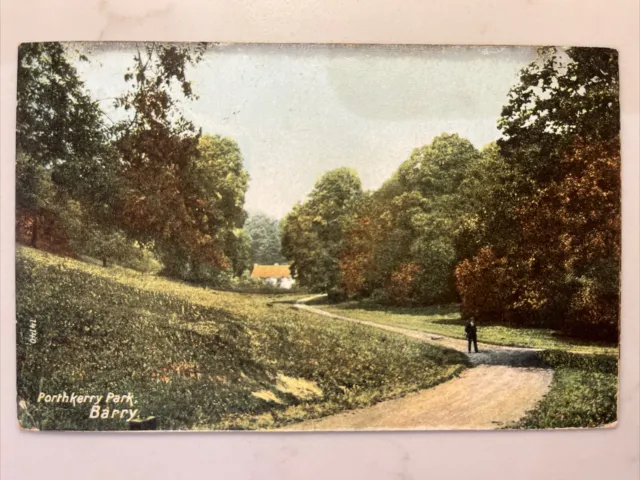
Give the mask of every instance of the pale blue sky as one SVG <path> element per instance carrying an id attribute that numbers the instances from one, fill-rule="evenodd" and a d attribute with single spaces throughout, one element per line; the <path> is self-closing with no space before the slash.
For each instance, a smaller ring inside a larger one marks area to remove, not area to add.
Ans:
<path id="1" fill-rule="evenodd" d="M 245 206 L 250 211 L 262 211 L 276 218 L 284 216 L 296 201 L 303 200 L 323 172 L 343 165 L 358 170 L 365 189 L 378 188 L 410 154 L 413 149 L 426 144 L 443 132 L 458 133 L 479 148 L 499 137 L 496 123 L 511 87 L 517 83 L 519 70 L 535 58 L 535 49 L 524 47 L 434 47 L 228 45 L 211 47 L 202 62 L 187 73 L 200 99 L 182 104 L 184 114 L 207 133 L 229 136 L 238 142 L 251 178 Z M 133 48 L 129 45 L 93 45 L 90 51 L 91 64 L 78 63 L 79 72 L 94 98 L 105 99 L 121 94 L 125 85 L 122 75 L 132 62 Z M 109 99 L 100 103 L 111 118 L 118 117 Z"/>

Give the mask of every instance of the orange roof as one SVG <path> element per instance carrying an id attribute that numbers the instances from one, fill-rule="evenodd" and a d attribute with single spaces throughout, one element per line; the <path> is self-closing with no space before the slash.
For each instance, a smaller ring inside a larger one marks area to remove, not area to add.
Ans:
<path id="1" fill-rule="evenodd" d="M 250 277 L 265 278 L 284 278 L 292 276 L 288 265 L 261 265 L 255 264 L 253 270 Z"/>

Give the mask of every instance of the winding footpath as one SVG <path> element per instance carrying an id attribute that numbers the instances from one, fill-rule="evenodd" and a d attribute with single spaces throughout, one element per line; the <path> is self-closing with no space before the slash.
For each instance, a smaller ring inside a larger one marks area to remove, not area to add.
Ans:
<path id="1" fill-rule="evenodd" d="M 303 422 L 287 427 L 286 430 L 386 430 L 409 429 L 431 430 L 452 429 L 494 429 L 504 427 L 520 419 L 539 402 L 549 389 L 553 375 L 553 370 L 538 368 L 536 349 L 519 348 L 484 344 L 478 344 L 480 353 L 467 353 L 467 341 L 338 315 L 305 304 L 310 298 L 299 301 L 293 307 L 320 315 L 364 325 L 401 334 L 433 344 L 463 352 L 468 356 L 474 368 L 467 369 L 458 377 L 435 387 L 417 392 L 398 399 L 381 402 L 372 406 L 327 417 Z"/>

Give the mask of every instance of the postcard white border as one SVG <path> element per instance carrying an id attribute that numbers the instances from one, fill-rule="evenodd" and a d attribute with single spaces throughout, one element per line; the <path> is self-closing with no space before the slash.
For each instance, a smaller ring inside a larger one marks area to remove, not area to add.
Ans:
<path id="1" fill-rule="evenodd" d="M 217 478 L 304 479 L 478 478 L 565 479 L 637 478 L 639 466 L 639 267 L 639 57 L 639 6 L 637 0 L 431 0 L 298 0 L 294 1 L 116 0 L 5 0 L 1 8 L 1 164 L 0 189 L 1 383 L 2 468 L 0 478 L 13 479 Z M 15 396 L 14 252 L 13 248 L 15 93 L 17 45 L 23 41 L 134 40 L 261 42 L 468 44 L 595 46 L 618 48 L 620 55 L 622 116 L 623 200 L 623 288 L 620 407 L 618 428 L 598 431 L 576 431 L 341 433 L 292 433 L 274 435 L 266 433 L 163 433 L 147 434 L 33 433 L 17 431 Z"/>

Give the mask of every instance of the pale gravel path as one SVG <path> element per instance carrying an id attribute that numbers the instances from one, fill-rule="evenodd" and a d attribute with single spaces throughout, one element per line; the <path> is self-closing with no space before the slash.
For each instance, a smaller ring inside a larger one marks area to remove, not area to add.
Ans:
<path id="1" fill-rule="evenodd" d="M 522 418 L 528 410 L 532 409 L 548 390 L 553 375 L 551 370 L 482 365 L 465 371 L 457 378 L 426 390 L 407 395 L 403 398 L 382 402 L 372 406 L 315 420 L 306 421 L 281 429 L 284 430 L 395 430 L 402 429 L 437 430 L 481 430 L 501 428 Z"/>
<path id="2" fill-rule="evenodd" d="M 464 371 L 459 377 L 434 387 L 393 400 L 385 401 L 369 407 L 292 425 L 282 430 L 386 430 L 409 429 L 431 430 L 478 429 L 494 429 L 504 427 L 520 419 L 540 401 L 549 389 L 553 376 L 552 370 L 539 368 L 537 350 L 484 344 L 478 344 L 480 353 L 467 354 L 467 341 L 338 315 L 303 304 L 311 298 L 298 301 L 293 307 L 324 316 L 360 324 L 400 334 L 433 344 L 465 353 L 475 367 Z"/>

